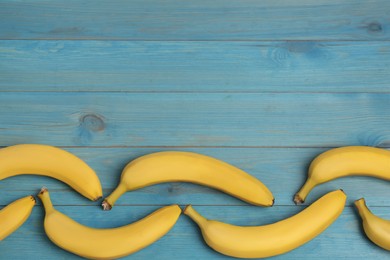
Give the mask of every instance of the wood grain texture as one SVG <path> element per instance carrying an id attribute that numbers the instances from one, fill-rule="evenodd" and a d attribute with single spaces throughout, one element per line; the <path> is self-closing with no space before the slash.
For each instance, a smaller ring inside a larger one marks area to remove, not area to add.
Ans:
<path id="1" fill-rule="evenodd" d="M 287 254 L 275 257 L 277 259 L 370 259 L 374 257 L 381 259 L 388 259 L 388 252 L 372 244 L 364 235 L 360 227 L 360 221 L 354 208 L 347 207 L 339 218 L 326 230 L 313 240 Z M 123 259 L 152 259 L 157 253 L 159 259 L 232 259 L 216 252 L 209 248 L 203 241 L 198 228 L 190 219 L 182 215 L 172 230 L 164 237 L 150 246 Z M 24 259 L 27 255 L 33 259 L 80 259 L 80 258 L 61 249 L 52 244 L 45 235 L 42 223 L 43 217 L 43 208 L 35 207 L 29 220 L 18 230 L 1 243 L 0 257 L 6 257 L 14 259 Z M 246 206 L 229 207 L 211 206 L 197 206 L 196 208 L 201 213 L 210 218 L 238 225 L 261 225 L 271 223 L 292 216 L 304 208 L 295 206 L 283 207 L 276 207 L 268 209 Z M 124 225 L 138 220 L 159 207 L 152 206 L 138 206 L 118 207 L 116 211 L 106 212 L 100 211 L 94 207 L 57 206 L 57 209 L 83 224 L 99 228 L 106 228 Z M 390 211 L 386 208 L 380 207 L 371 209 L 379 216 L 390 219 Z"/>
<path id="2" fill-rule="evenodd" d="M 243 94 L 215 93 L 206 95 L 193 93 L 146 93 L 1 93 L 0 98 L 0 114 L 2 145 L 12 145 L 16 143 L 43 143 L 60 146 L 235 146 L 256 147 L 260 146 L 275 147 L 329 147 L 351 145 L 365 145 L 386 147 L 390 146 L 390 94 L 259 94 Z"/>
<path id="3" fill-rule="evenodd" d="M 65 148 L 85 161 L 96 171 L 102 184 L 105 197 L 117 186 L 122 170 L 127 163 L 143 155 L 159 151 L 178 150 L 196 152 L 214 157 L 222 160 L 242 169 L 260 180 L 273 192 L 276 206 L 294 205 L 292 200 L 293 196 L 304 182 L 307 176 L 307 170 L 310 163 L 317 155 L 328 149 L 322 148 L 191 148 L 185 149 L 181 148 Z M 188 204 L 201 205 L 248 206 L 245 202 L 213 189 L 193 184 L 179 183 L 165 183 L 151 186 L 124 194 L 115 205 L 129 206 L 134 205 L 162 205 L 178 203 L 182 205 Z M 92 202 L 83 197 L 61 182 L 47 177 L 33 176 L 17 176 L 0 181 L 0 190 L 4 192 L 0 198 L 0 205 L 6 205 L 17 198 L 32 194 L 37 194 L 40 188 L 44 186 L 49 188 L 52 196 L 57 205 L 82 205 L 99 207 L 100 202 Z M 332 181 L 317 187 L 309 194 L 305 205 L 310 203 L 331 190 L 343 189 L 348 197 L 347 205 L 352 205 L 354 200 L 365 197 L 371 206 L 390 206 L 389 198 L 390 194 L 390 182 L 368 177 L 350 177 Z"/>
<path id="4" fill-rule="evenodd" d="M 334 0 L 330 1 L 292 1 L 288 3 L 282 0 L 256 1 L 252 0 L 236 1 L 192 1 L 178 2 L 173 0 L 161 1 L 155 0 L 145 1 L 139 0 L 130 2 L 125 0 L 82 2 L 73 0 L 64 2 L 60 0 L 52 1 L 12 1 L 8 0 L 0 2 L 0 39 L 69 39 L 172 40 L 265 40 L 286 39 L 293 40 L 322 39 L 355 40 L 390 39 L 388 11 L 390 7 L 390 2 L 385 0 L 355 1 L 351 0 L 341 1 Z"/>
<path id="5" fill-rule="evenodd" d="M 36 176 L 19 176 L 0 181 L 0 207 L 29 194 L 36 194 L 42 186 L 47 186 L 58 209 L 84 224 L 104 228 L 127 224 L 145 216 L 162 205 L 177 203 L 183 206 L 190 203 L 207 217 L 238 225 L 262 225 L 289 217 L 306 207 L 293 205 L 292 197 L 305 180 L 309 163 L 317 155 L 331 148 L 348 145 L 368 145 L 390 149 L 390 0 L 352 1 L 301 0 L 297 1 L 270 0 L 214 1 L 134 0 L 92 1 L 0 0 L 0 147 L 21 143 L 42 143 L 59 146 L 79 156 L 95 169 L 102 183 L 104 194 L 108 195 L 117 184 L 122 168 L 130 161 L 145 154 L 165 150 L 180 150 L 197 152 L 215 157 L 237 166 L 263 181 L 275 195 L 276 205 L 271 208 L 255 207 L 213 189 L 186 183 L 159 184 L 124 194 L 111 212 L 103 212 L 98 202 L 91 202 L 57 180 Z M 352 201 L 364 196 L 374 214 L 390 219 L 389 182 L 367 177 L 352 177 L 335 180 L 315 188 L 309 195 L 306 205 L 329 191 L 342 188 L 348 196 L 347 206 L 340 218 L 320 236 L 303 246 L 276 259 L 390 259 L 388 252 L 372 244 L 364 235 Z M 231 259 L 209 249 L 202 240 L 199 230 L 186 216 L 182 216 L 169 234 L 151 246 L 124 259 Z M 30 219 L 16 232 L 0 243 L 0 259 L 80 259 L 55 246 L 46 238 L 43 228 L 43 210 L 38 202 Z"/>
<path id="6" fill-rule="evenodd" d="M 322 92 L 390 92 L 388 84 L 390 80 L 390 43 L 382 41 L 368 42 L 320 42 L 316 41 L 250 42 L 173 42 L 95 41 L 0 41 L 0 91 L 117 91 L 142 92 Z"/>

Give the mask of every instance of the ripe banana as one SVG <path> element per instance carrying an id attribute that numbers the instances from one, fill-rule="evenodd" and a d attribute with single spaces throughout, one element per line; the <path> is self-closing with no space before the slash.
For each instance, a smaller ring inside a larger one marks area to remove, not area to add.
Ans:
<path id="1" fill-rule="evenodd" d="M 15 231 L 27 220 L 30 215 L 35 204 L 35 198 L 32 196 L 28 196 L 17 200 L 0 210 L 0 242 L 4 239 L 9 235 Z"/>
<path id="2" fill-rule="evenodd" d="M 387 250 L 390 250 L 390 221 L 379 217 L 373 214 L 367 207 L 364 199 L 362 198 L 354 202 L 362 219 L 363 223 L 363 228 L 366 234 L 370 240 L 379 246 Z"/>
<path id="3" fill-rule="evenodd" d="M 48 176 L 59 180 L 67 184 L 86 197 L 95 201 L 102 197 L 102 190 L 100 182 L 96 174 L 84 161 L 72 154 L 64 150 L 52 146 L 36 144 L 20 144 L 0 149 L 0 180 L 10 177 L 23 174 L 30 174 Z"/>
<path id="4" fill-rule="evenodd" d="M 54 209 L 47 189 L 43 188 L 37 196 L 42 200 L 45 210 L 44 228 L 47 235 L 52 242 L 58 246 L 66 250 L 82 257 L 96 259 L 114 259 L 128 255 L 138 251 L 146 247 L 156 241 L 167 233 L 174 225 L 182 212 L 178 205 L 174 205 L 163 207 L 142 219 L 129 225 L 110 229 L 98 229 L 85 226 L 80 224 L 58 211 Z"/>
<path id="5" fill-rule="evenodd" d="M 191 152 L 168 151 L 154 153 L 140 157 L 128 164 L 124 169 L 122 173 L 120 182 L 116 189 L 103 201 L 102 205 L 104 210 L 110 210 L 118 198 L 127 191 L 135 190 L 147 186 L 165 182 L 190 182 L 211 187 L 222 191 L 254 205 L 272 206 L 274 202 L 273 195 L 264 184 L 257 179 L 243 171 L 229 164 L 211 157 Z"/>
<path id="6" fill-rule="evenodd" d="M 309 192 L 316 186 L 334 179 L 347 176 L 359 175 L 375 177 L 387 180 L 390 180 L 390 151 L 382 149 L 364 146 L 349 146 L 332 149 L 321 154 L 314 159 L 309 167 L 308 178 L 302 188 L 294 195 L 294 203 L 299 204 L 304 202 Z"/>
<path id="7" fill-rule="evenodd" d="M 318 235 L 334 222 L 344 209 L 346 196 L 340 189 L 326 194 L 301 212 L 291 217 L 272 224 L 261 226 L 237 226 L 213 220 L 206 219 L 193 209 L 190 205 L 185 208 L 184 213 L 197 223 L 201 230 L 206 243 L 215 250 L 225 255 L 242 258 L 259 258 L 275 256 L 292 250 L 304 244 Z"/>

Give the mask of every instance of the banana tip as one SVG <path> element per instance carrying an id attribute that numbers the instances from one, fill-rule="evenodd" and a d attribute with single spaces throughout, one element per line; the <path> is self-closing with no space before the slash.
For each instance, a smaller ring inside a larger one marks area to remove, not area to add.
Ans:
<path id="1" fill-rule="evenodd" d="M 273 198 L 272 201 L 271 206 L 270 204 L 271 207 L 274 206 L 275 202 L 275 198 Z"/>
<path id="2" fill-rule="evenodd" d="M 46 187 L 42 187 L 38 195 L 40 195 L 49 191 L 48 190 Z"/>
<path id="3" fill-rule="evenodd" d="M 102 197 L 103 196 L 99 196 L 94 199 L 93 200 L 93 201 L 97 201 L 101 199 Z"/>
<path id="4" fill-rule="evenodd" d="M 101 205 L 102 206 L 104 211 L 108 211 L 112 209 L 112 206 L 105 200 L 104 200 Z"/>
<path id="5" fill-rule="evenodd" d="M 191 208 L 193 206 L 189 204 L 190 205 L 186 205 L 184 209 L 182 211 L 184 215 L 185 213 L 185 216 L 188 210 L 188 208 Z"/>
<path id="6" fill-rule="evenodd" d="M 354 201 L 355 206 L 356 205 L 361 202 L 365 203 L 365 200 L 362 196 L 362 198 L 360 198 Z"/>
<path id="7" fill-rule="evenodd" d="M 304 203 L 304 201 L 300 196 L 299 194 L 295 194 L 294 199 L 293 200 L 296 205 L 299 205 Z"/>
<path id="8" fill-rule="evenodd" d="M 36 199 L 35 199 L 34 195 L 30 195 L 30 199 L 35 203 L 36 203 Z"/>

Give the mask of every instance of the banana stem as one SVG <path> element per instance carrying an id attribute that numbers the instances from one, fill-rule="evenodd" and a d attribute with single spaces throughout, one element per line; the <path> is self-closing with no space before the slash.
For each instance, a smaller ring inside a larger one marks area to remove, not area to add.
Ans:
<path id="1" fill-rule="evenodd" d="M 316 183 L 310 179 L 310 176 L 305 183 L 299 191 L 295 194 L 294 199 L 295 204 L 300 204 L 304 203 L 305 200 L 308 194 L 316 185 Z"/>
<path id="2" fill-rule="evenodd" d="M 119 184 L 115 190 L 107 197 L 104 200 L 102 204 L 103 210 L 111 210 L 112 207 L 122 194 L 123 195 L 126 191 L 127 193 L 127 188 L 124 184 L 120 183 Z"/>
<path id="3" fill-rule="evenodd" d="M 51 213 L 49 212 L 54 211 L 54 208 L 50 198 L 49 192 L 47 188 L 43 187 L 37 196 L 38 196 L 41 200 L 45 209 L 46 214 Z"/>
<path id="4" fill-rule="evenodd" d="M 191 205 L 187 205 L 184 210 L 183 213 L 188 216 L 195 222 L 200 226 L 201 226 L 205 225 L 208 220 L 202 216 L 196 211 L 195 211 Z"/>
<path id="5" fill-rule="evenodd" d="M 363 198 L 360 199 L 355 201 L 354 203 L 357 209 L 360 216 L 363 220 L 365 220 L 367 216 L 370 212 L 367 206 L 366 207 L 365 199 Z"/>

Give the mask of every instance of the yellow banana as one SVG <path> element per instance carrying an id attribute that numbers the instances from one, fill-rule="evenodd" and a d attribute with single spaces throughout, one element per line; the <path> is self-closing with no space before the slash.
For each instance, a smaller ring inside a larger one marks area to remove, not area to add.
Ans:
<path id="1" fill-rule="evenodd" d="M 47 189 L 43 188 L 38 196 L 42 200 L 45 210 L 44 228 L 47 235 L 52 242 L 63 249 L 83 257 L 93 259 L 113 259 L 125 256 L 141 250 L 156 241 L 167 233 L 174 225 L 182 212 L 178 205 L 174 205 L 163 207 L 142 219 L 131 224 L 120 227 L 109 229 L 98 229 L 85 226 L 78 223 L 55 209 L 52 204 Z"/>
<path id="2" fill-rule="evenodd" d="M 390 250 L 390 221 L 379 217 L 373 214 L 367 207 L 364 199 L 362 198 L 354 202 L 362 219 L 363 223 L 363 228 L 368 238 L 373 242 L 379 246 L 387 250 Z"/>
<path id="3" fill-rule="evenodd" d="M 272 206 L 274 202 L 273 195 L 264 184 L 257 179 L 243 171 L 229 164 L 211 157 L 191 152 L 168 151 L 154 153 L 140 157 L 128 164 L 124 169 L 122 173 L 120 182 L 114 192 L 107 197 L 102 204 L 104 210 L 110 210 L 118 198 L 125 192 L 138 189 L 147 186 L 165 182 L 190 182 L 211 187 L 222 191 L 254 205 Z"/>
<path id="4" fill-rule="evenodd" d="M 308 178 L 303 186 L 294 196 L 294 203 L 299 204 L 304 202 L 308 194 L 315 186 L 332 180 L 337 178 L 355 175 L 359 175 L 375 177 L 387 180 L 390 180 L 390 151 L 382 149 L 364 146 L 346 146 L 348 147 L 343 147 L 332 149 L 321 154 L 314 159 L 309 167 Z"/>
<path id="5" fill-rule="evenodd" d="M 32 196 L 28 196 L 17 200 L 0 210 L 0 242 L 4 239 L 19 228 L 29 217 L 35 204 L 35 198 Z"/>
<path id="6" fill-rule="evenodd" d="M 322 232 L 335 221 L 342 212 L 345 206 L 346 196 L 341 190 L 328 193 L 299 213 L 291 217 L 272 224 L 261 226 L 237 226 L 212 220 L 206 219 L 193 209 L 190 205 L 185 208 L 184 213 L 197 223 L 201 230 L 203 237 L 208 245 L 215 250 L 225 255 L 242 258 L 259 258 L 275 256 L 292 250 L 311 240 Z"/>
<path id="7" fill-rule="evenodd" d="M 23 174 L 30 174 L 48 176 L 59 180 L 67 184 L 86 197 L 95 201 L 102 197 L 102 190 L 100 182 L 96 174 L 84 161 L 72 154 L 64 150 L 52 146 L 36 144 L 20 144 L 0 149 L 0 180 L 10 177 Z"/>

